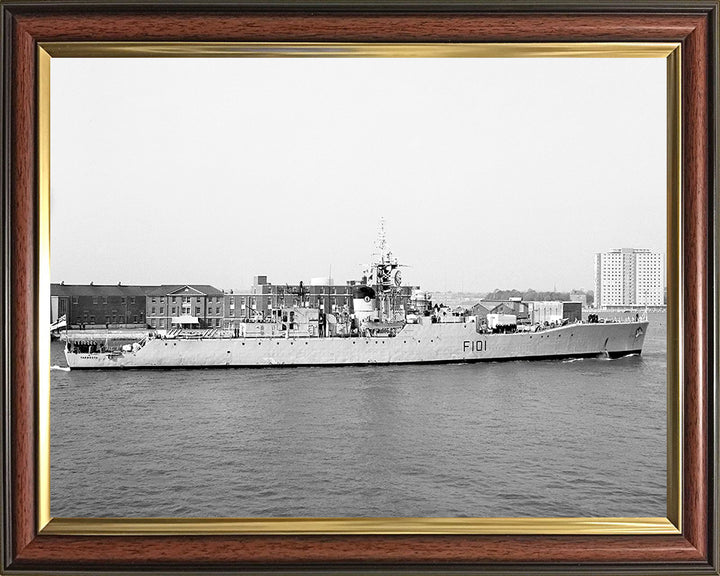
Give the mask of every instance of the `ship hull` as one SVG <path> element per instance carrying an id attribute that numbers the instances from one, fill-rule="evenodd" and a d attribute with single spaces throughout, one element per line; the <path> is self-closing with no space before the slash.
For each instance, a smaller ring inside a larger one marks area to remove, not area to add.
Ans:
<path id="1" fill-rule="evenodd" d="M 602 356 L 615 357 L 641 353 L 648 322 L 593 324 L 573 324 L 532 333 L 484 334 L 476 332 L 474 323 L 445 324 L 441 323 L 408 324 L 394 337 L 367 337 L 335 338 L 297 337 L 182 339 L 155 339 L 147 341 L 139 350 L 133 352 L 95 353 L 81 353 L 65 352 L 69 367 L 74 369 L 139 368 L 167 368 L 371 365 L 471 362 L 546 359 Z"/>

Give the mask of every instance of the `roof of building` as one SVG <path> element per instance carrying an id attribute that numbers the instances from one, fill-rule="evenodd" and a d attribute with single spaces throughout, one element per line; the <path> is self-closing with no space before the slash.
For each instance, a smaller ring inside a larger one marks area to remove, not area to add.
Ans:
<path id="1" fill-rule="evenodd" d="M 185 284 L 181 285 L 162 285 L 156 288 L 147 294 L 150 296 L 157 296 L 180 295 L 190 294 L 197 295 L 209 295 L 218 296 L 223 295 L 222 291 L 210 285 L 190 285 Z"/>
<path id="2" fill-rule="evenodd" d="M 122 285 L 122 284 L 111 285 L 77 284 L 51 283 L 51 296 L 65 296 L 69 297 L 74 296 L 145 296 L 159 287 L 157 286 Z"/>

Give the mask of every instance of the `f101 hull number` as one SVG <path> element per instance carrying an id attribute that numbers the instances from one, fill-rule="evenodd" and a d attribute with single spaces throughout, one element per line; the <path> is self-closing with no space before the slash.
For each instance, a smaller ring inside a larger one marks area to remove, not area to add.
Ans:
<path id="1" fill-rule="evenodd" d="M 468 340 L 464 340 L 463 343 L 463 352 L 482 352 L 487 351 L 487 341 L 483 340 L 473 340 L 475 341 Z"/>

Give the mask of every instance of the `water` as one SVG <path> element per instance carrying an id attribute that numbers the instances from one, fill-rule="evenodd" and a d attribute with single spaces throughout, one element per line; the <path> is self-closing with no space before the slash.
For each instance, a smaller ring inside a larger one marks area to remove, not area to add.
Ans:
<path id="1" fill-rule="evenodd" d="M 666 516 L 666 332 L 664 315 L 654 314 L 642 355 L 615 360 L 600 359 L 386 367 L 223 369 L 155 371 L 51 371 L 51 514 L 63 517 L 221 517 L 360 516 L 477 517 L 500 516 Z M 51 364 L 63 368 L 62 344 L 53 343 Z"/>

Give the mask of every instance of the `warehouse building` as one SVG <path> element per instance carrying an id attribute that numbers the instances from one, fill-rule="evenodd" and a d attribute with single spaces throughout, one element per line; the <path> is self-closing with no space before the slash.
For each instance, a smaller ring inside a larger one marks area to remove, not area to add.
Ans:
<path id="1" fill-rule="evenodd" d="M 64 315 L 70 328 L 115 327 L 131 327 L 146 326 L 146 295 L 159 287 L 156 286 L 127 286 L 120 283 L 116 285 L 74 284 L 63 283 L 51 283 L 51 324 Z"/>

